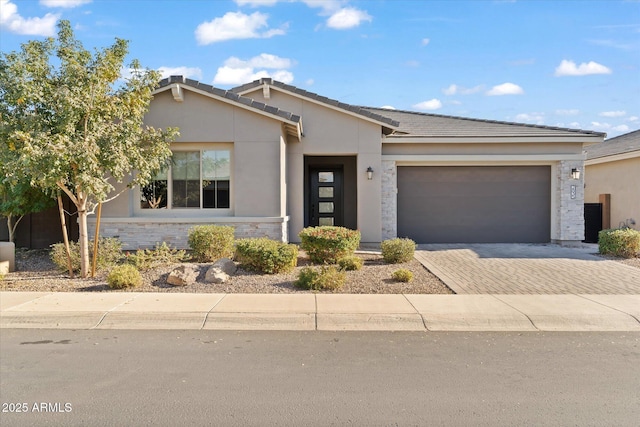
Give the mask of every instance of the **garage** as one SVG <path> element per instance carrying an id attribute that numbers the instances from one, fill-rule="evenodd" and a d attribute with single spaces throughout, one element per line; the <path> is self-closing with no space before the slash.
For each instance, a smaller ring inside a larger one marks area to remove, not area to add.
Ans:
<path id="1" fill-rule="evenodd" d="M 551 193 L 551 166 L 398 166 L 397 171 L 398 202 L 397 206 L 398 236 L 410 238 L 419 243 L 545 243 L 550 241 Z"/>

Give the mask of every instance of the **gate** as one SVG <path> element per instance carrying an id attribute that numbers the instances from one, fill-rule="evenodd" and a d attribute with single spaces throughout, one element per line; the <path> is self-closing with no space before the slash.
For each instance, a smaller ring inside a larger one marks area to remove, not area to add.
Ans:
<path id="1" fill-rule="evenodd" d="M 602 229 L 602 203 L 585 203 L 584 206 L 585 232 L 585 243 L 598 243 L 598 234 Z"/>

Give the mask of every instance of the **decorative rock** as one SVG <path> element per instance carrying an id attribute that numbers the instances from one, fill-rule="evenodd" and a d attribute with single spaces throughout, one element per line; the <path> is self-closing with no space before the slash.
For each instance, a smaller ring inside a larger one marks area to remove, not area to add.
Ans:
<path id="1" fill-rule="evenodd" d="M 195 282 L 199 274 L 198 267 L 185 265 L 181 265 L 170 273 L 167 279 L 167 282 L 175 286 L 186 286 Z"/>
<path id="2" fill-rule="evenodd" d="M 219 284 L 229 282 L 230 276 L 223 271 L 219 267 L 212 266 L 207 270 L 205 277 L 205 282 L 210 283 L 214 283 Z"/>
<path id="3" fill-rule="evenodd" d="M 237 269 L 236 265 L 231 259 L 227 258 L 222 258 L 220 259 L 214 263 L 212 267 L 216 267 L 218 268 L 223 272 L 230 276 L 236 273 Z"/>

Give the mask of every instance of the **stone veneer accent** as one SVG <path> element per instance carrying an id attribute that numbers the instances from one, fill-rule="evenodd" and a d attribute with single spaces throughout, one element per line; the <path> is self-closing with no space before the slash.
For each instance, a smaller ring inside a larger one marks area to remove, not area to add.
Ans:
<path id="1" fill-rule="evenodd" d="M 392 160 L 382 160 L 381 185 L 381 201 L 382 223 L 382 240 L 385 240 L 397 237 L 397 171 L 396 162 Z"/>
<path id="2" fill-rule="evenodd" d="M 554 243 L 569 244 L 581 242 L 584 238 L 584 161 L 560 161 L 556 168 L 554 180 L 555 184 L 556 204 L 556 211 L 555 236 L 551 236 Z M 571 172 L 574 167 L 581 171 L 581 176 L 579 180 L 573 180 L 571 177 Z M 574 200 L 571 197 L 571 186 L 576 185 L 576 192 Z"/>
<path id="3" fill-rule="evenodd" d="M 268 237 L 275 240 L 288 242 L 288 227 L 289 217 L 279 218 L 239 218 L 227 217 L 202 219 L 186 218 L 137 218 L 101 218 L 100 237 L 115 237 L 121 241 L 123 249 L 130 250 L 155 247 L 159 243 L 165 242 L 174 248 L 183 249 L 188 249 L 188 230 L 192 227 L 199 225 L 226 225 L 235 227 L 235 238 Z M 91 218 L 88 223 L 90 236 L 95 236 L 95 218 Z"/>

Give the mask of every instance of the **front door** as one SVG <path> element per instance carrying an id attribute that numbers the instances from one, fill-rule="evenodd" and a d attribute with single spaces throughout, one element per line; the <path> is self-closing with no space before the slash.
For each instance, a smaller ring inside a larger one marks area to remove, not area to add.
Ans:
<path id="1" fill-rule="evenodd" d="M 309 181 L 310 186 L 309 191 L 309 215 L 308 222 L 310 226 L 343 226 L 344 222 L 343 207 L 343 172 L 342 168 L 332 167 L 313 167 L 309 169 L 310 178 Z"/>

